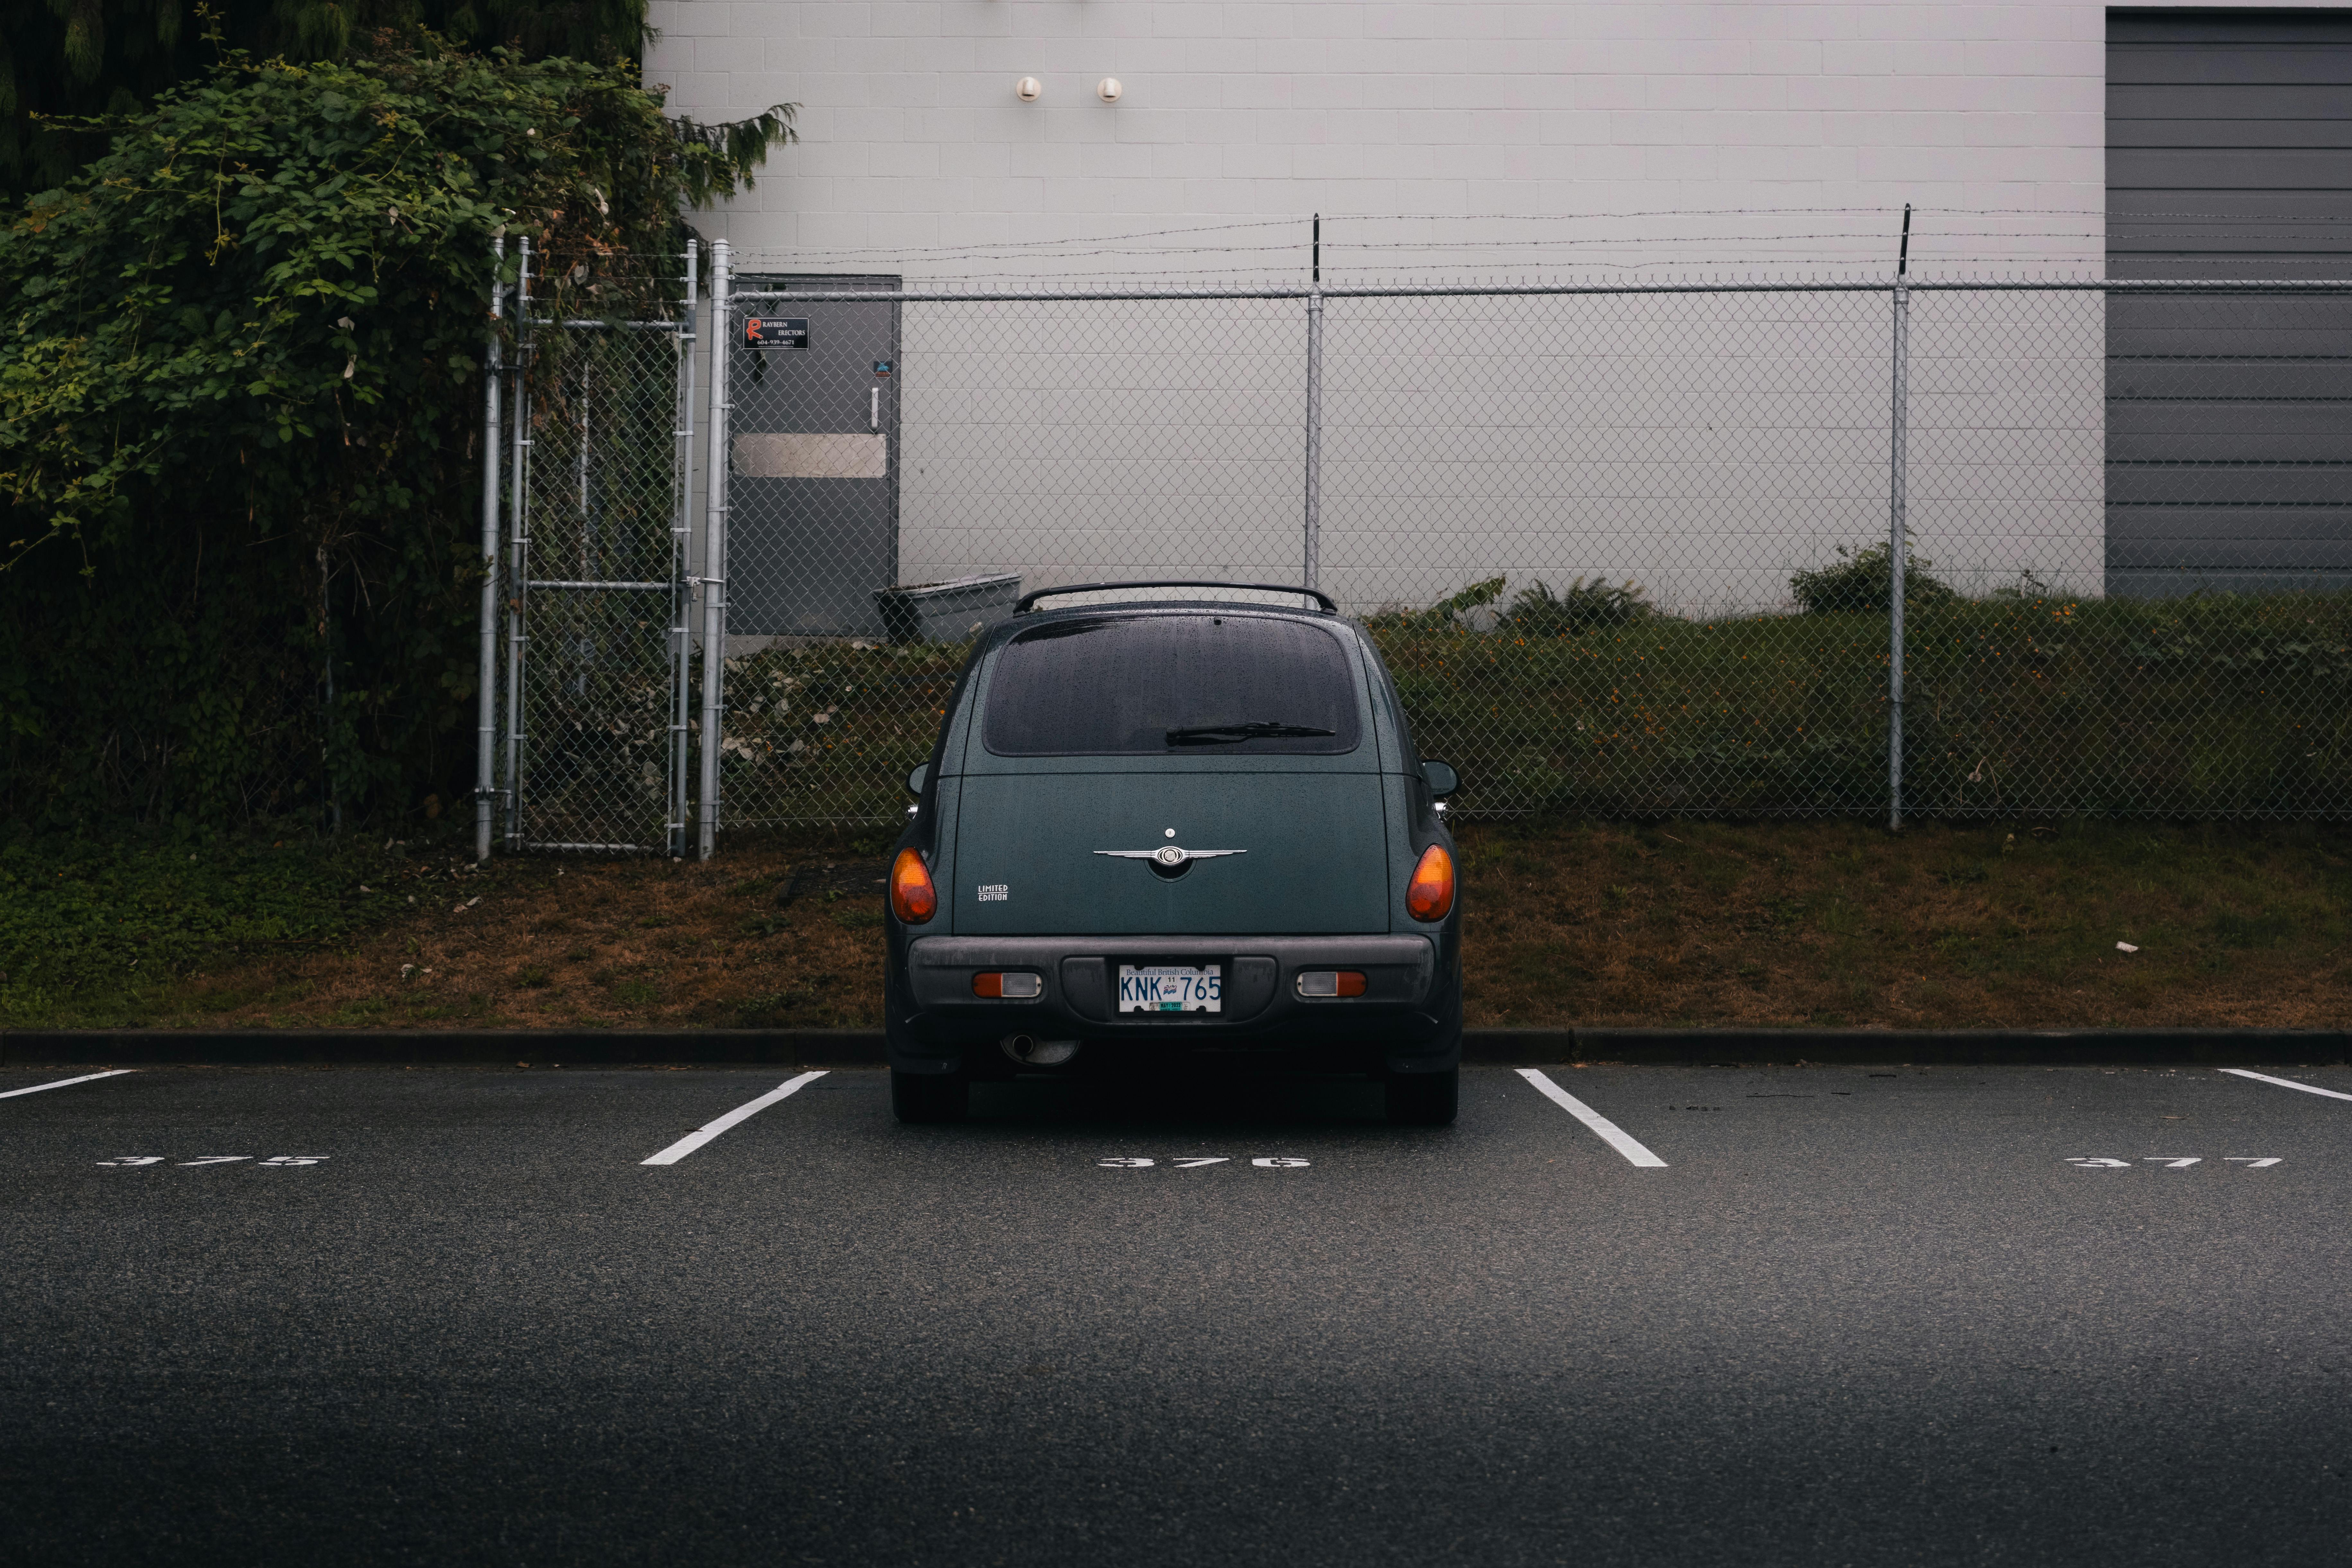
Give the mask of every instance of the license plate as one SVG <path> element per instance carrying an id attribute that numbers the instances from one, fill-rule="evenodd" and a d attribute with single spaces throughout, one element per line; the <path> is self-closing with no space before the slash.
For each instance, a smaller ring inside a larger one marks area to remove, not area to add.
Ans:
<path id="1" fill-rule="evenodd" d="M 1221 1012 L 1221 966 L 1119 965 L 1118 1012 Z"/>

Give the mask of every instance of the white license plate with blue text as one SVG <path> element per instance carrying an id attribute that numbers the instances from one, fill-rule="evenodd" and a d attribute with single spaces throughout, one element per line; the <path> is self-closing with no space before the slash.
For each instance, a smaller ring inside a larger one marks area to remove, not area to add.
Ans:
<path id="1" fill-rule="evenodd" d="M 1119 965 L 1118 1012 L 1221 1012 L 1221 966 L 1128 965 Z"/>

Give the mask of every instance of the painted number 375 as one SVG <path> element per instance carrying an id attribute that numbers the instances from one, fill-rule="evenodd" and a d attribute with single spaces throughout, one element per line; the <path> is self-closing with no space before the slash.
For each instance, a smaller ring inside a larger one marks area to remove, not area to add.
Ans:
<path id="1" fill-rule="evenodd" d="M 258 1160 L 249 1155 L 205 1156 L 173 1163 L 182 1166 L 199 1166 L 249 1162 L 264 1167 L 314 1166 L 328 1159 L 327 1155 L 280 1155 Z M 157 1165 L 165 1163 L 167 1156 L 120 1156 L 119 1158 L 95 1163 L 103 1167 L 133 1167 Z"/>

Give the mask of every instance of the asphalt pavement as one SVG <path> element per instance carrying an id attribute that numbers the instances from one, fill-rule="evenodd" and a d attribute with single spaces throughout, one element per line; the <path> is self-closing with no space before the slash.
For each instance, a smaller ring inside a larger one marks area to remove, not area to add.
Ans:
<path id="1" fill-rule="evenodd" d="M 1391 1130 L 1369 1086 L 1294 1081 L 984 1088 L 966 1126 L 900 1128 L 878 1071 L 558 1070 L 554 1068 L 0 1069 L 0 1558 L 29 1563 L 2310 1563 L 2345 1561 L 2352 1536 L 2352 1069 L 1907 1068 L 1570 1068 L 1466 1070 L 1456 1127 Z"/>

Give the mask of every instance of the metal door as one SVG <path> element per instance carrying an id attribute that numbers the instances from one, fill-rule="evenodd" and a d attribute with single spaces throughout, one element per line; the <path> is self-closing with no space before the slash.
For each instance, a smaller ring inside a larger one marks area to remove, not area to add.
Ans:
<path id="1" fill-rule="evenodd" d="M 882 637 L 884 629 L 874 595 L 897 583 L 898 538 L 898 303 L 794 300 L 795 292 L 899 289 L 898 278 L 751 275 L 736 279 L 726 352 L 730 421 L 727 559 L 729 636 Z"/>

